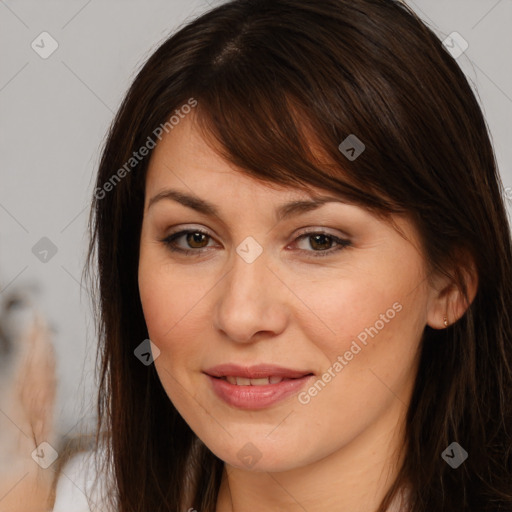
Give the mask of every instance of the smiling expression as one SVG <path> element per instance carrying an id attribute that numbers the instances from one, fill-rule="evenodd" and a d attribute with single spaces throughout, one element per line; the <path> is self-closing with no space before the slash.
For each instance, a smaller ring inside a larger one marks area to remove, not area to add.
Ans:
<path id="1" fill-rule="evenodd" d="M 283 470 L 300 467 L 354 446 L 362 446 L 373 436 L 393 430 L 405 412 L 415 378 L 419 345 L 434 292 L 428 283 L 425 264 L 413 225 L 404 218 L 394 218 L 406 237 L 364 208 L 348 203 L 324 190 L 312 188 L 308 192 L 255 180 L 219 156 L 201 136 L 191 115 L 164 137 L 153 152 L 146 177 L 144 216 L 140 241 L 139 290 L 150 339 L 162 351 L 154 364 L 168 397 L 198 437 L 219 457 L 233 466 L 244 466 L 240 454 L 247 445 L 257 454 L 256 470 Z"/>

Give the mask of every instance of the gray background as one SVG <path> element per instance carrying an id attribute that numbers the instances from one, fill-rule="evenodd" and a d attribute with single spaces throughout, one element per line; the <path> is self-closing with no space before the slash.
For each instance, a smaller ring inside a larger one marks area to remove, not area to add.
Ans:
<path id="1" fill-rule="evenodd" d="M 94 418 L 94 392 L 93 367 L 95 340 L 88 295 L 81 279 L 87 241 L 86 229 L 89 205 L 102 142 L 114 114 L 135 73 L 156 47 L 176 28 L 218 2 L 179 0 L 143 0 L 18 1 L 0 0 L 0 43 L 2 50 L 0 69 L 0 299 L 17 286 L 38 285 L 35 301 L 53 329 L 57 357 L 58 397 L 55 415 L 59 434 L 73 434 L 88 428 Z M 474 85 L 492 134 L 499 166 L 505 187 L 512 187 L 512 0 L 417 0 L 408 2 L 442 40 L 456 30 L 470 45 L 457 61 Z M 58 42 L 58 48 L 48 59 L 42 59 L 30 46 L 44 30 Z M 31 249 L 43 236 L 49 238 L 57 248 L 57 253 L 45 263 L 38 260 Z"/>

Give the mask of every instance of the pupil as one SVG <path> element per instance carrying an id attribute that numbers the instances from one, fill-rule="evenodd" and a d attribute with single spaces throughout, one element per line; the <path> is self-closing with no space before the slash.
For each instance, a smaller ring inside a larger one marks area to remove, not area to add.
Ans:
<path id="1" fill-rule="evenodd" d="M 310 244 L 313 249 L 328 249 L 330 248 L 332 244 L 332 240 L 327 235 L 321 234 L 317 234 L 319 235 L 313 235 L 310 240 Z"/>
<path id="2" fill-rule="evenodd" d="M 199 248 L 204 247 L 204 243 L 206 239 L 206 235 L 202 233 L 196 232 L 192 233 L 189 233 L 187 237 L 187 241 L 190 246 L 192 247 Z"/>

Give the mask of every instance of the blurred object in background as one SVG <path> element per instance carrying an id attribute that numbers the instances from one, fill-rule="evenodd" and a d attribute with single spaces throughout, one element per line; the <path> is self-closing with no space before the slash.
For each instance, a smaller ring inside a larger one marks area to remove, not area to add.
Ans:
<path id="1" fill-rule="evenodd" d="M 54 475 L 54 468 L 58 455 L 55 449 L 54 426 L 54 410 L 56 389 L 55 356 L 49 327 L 33 305 L 34 288 L 25 287 L 0 292 L 0 512 L 46 512 L 51 509 L 50 500 L 50 491 Z"/>

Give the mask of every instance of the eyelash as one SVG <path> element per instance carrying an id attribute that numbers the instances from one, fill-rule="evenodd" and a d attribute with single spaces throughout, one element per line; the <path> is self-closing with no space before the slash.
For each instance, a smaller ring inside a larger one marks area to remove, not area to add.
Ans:
<path id="1" fill-rule="evenodd" d="M 339 238 L 329 233 L 322 231 L 311 231 L 300 234 L 295 240 L 296 241 L 315 235 L 323 235 L 327 237 L 337 244 L 337 247 L 318 251 L 300 249 L 301 252 L 313 253 L 313 257 L 325 257 L 352 245 L 349 240 Z M 183 230 L 172 234 L 161 240 L 161 241 L 170 251 L 179 253 L 190 256 L 197 256 L 201 254 L 205 248 L 193 249 L 182 249 L 175 246 L 175 242 L 181 237 L 191 233 L 198 233 L 206 236 L 212 239 L 213 237 L 206 232 L 200 229 L 190 229 L 188 230 Z"/>

